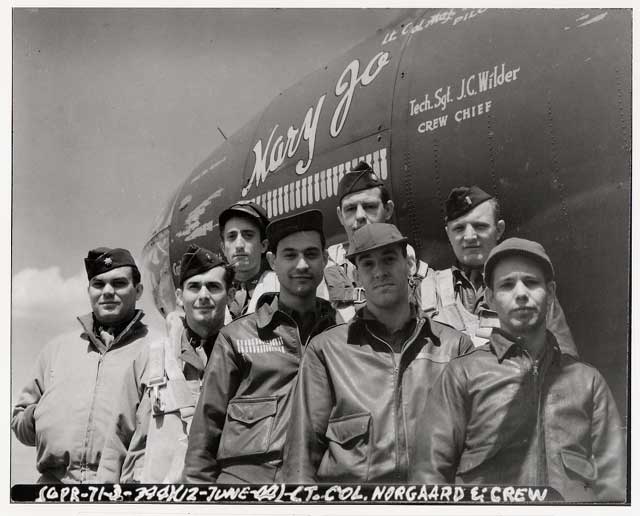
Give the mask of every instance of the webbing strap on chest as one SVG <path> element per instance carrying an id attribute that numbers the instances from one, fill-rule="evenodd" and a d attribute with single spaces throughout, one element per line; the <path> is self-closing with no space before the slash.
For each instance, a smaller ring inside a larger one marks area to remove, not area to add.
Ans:
<path id="1" fill-rule="evenodd" d="M 455 295 L 453 274 L 451 269 L 446 269 L 442 270 L 436 271 L 436 281 L 437 285 L 436 289 L 439 297 L 441 306 L 445 307 L 447 306 L 454 305 L 456 301 Z"/>
<path id="2" fill-rule="evenodd" d="M 261 276 L 255 287 L 247 308 L 246 314 L 256 312 L 257 303 L 262 295 L 266 293 L 279 292 L 280 286 L 276 273 L 274 271 L 266 270 Z"/>

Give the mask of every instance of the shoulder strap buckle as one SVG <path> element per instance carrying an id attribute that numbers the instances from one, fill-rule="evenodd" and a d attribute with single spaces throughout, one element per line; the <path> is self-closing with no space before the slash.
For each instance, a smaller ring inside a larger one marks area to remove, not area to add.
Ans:
<path id="1" fill-rule="evenodd" d="M 356 303 L 362 303 L 366 302 L 365 291 L 365 289 L 361 287 L 354 287 L 353 290 L 353 302 Z"/>

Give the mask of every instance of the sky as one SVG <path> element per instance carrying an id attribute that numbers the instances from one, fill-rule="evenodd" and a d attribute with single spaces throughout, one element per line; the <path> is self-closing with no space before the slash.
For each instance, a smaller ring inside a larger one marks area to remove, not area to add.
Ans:
<path id="1" fill-rule="evenodd" d="M 83 262 L 88 249 L 102 245 L 129 248 L 138 260 L 156 216 L 161 212 L 173 191 L 223 140 L 218 127 L 229 137 L 279 93 L 397 18 L 401 9 L 351 9 L 347 10 L 257 9 L 21 9 L 13 10 L 13 118 L 12 195 L 12 395 L 14 400 L 27 378 L 39 350 L 54 337 L 75 327 L 75 316 L 89 311 Z M 13 482 L 35 480 L 34 454 L 14 440 L 16 457 Z M 149 296 L 143 297 L 142 306 L 152 324 L 162 323 Z"/>

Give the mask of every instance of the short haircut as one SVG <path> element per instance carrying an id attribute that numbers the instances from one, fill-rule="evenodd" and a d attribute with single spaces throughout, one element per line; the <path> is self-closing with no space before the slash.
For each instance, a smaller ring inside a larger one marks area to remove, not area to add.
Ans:
<path id="1" fill-rule="evenodd" d="M 498 224 L 496 223 L 500 220 L 501 212 L 501 208 L 498 200 L 495 196 L 490 199 L 486 201 L 490 203 L 493 205 L 494 219 L 495 223 Z"/>
<path id="2" fill-rule="evenodd" d="M 371 190 L 378 189 L 380 193 L 380 198 L 383 205 L 386 205 L 389 200 L 391 200 L 391 198 L 388 190 L 386 186 L 382 185 L 380 186 L 372 187 Z M 344 199 L 348 196 L 345 196 L 340 202 L 340 208 L 342 211 L 343 205 L 343 203 Z M 365 190 L 359 190 L 361 191 L 353 192 L 354 193 L 358 193 L 362 191 L 367 191 Z"/>
<path id="3" fill-rule="evenodd" d="M 131 269 L 131 274 L 133 285 L 136 286 L 141 283 L 141 274 L 137 267 L 129 266 Z"/>

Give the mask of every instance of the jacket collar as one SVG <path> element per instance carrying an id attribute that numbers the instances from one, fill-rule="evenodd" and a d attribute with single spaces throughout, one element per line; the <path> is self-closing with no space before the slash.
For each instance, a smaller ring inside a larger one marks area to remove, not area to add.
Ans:
<path id="1" fill-rule="evenodd" d="M 266 294 L 261 297 L 261 302 L 256 311 L 257 323 L 258 329 L 263 329 L 271 325 L 274 319 L 279 314 L 289 320 L 293 321 L 292 317 L 278 309 L 279 297 L 277 293 L 272 294 Z M 316 306 L 317 320 L 325 318 L 333 318 L 335 321 L 335 311 L 329 302 L 323 299 L 316 297 Z"/>
<path id="2" fill-rule="evenodd" d="M 94 322 L 93 313 L 86 314 L 77 318 L 83 329 L 80 337 L 89 340 L 100 352 L 104 352 L 116 346 L 126 339 L 132 336 L 141 330 L 146 329 L 146 326 L 140 320 L 145 316 L 142 310 L 136 309 L 134 316 L 126 326 L 114 339 L 109 348 L 98 338 L 94 335 L 93 326 Z"/>
<path id="3" fill-rule="evenodd" d="M 509 352 L 518 351 L 526 350 L 523 337 L 516 337 L 509 334 L 500 328 L 494 328 L 491 334 L 489 344 L 490 348 L 497 358 L 501 363 Z M 551 352 L 555 357 L 559 352 L 559 347 L 557 341 L 551 332 L 547 330 L 546 335 L 545 347 L 543 356 Z"/>

